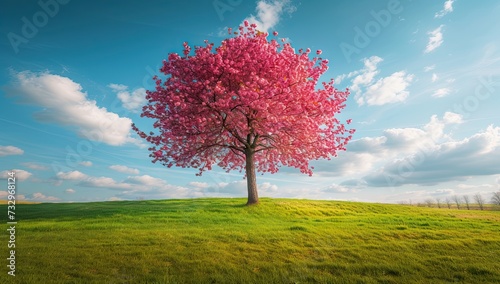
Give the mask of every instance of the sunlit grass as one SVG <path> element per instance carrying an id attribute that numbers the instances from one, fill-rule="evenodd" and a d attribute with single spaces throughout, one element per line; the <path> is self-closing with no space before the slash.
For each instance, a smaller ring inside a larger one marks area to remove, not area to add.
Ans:
<path id="1" fill-rule="evenodd" d="M 207 199 L 59 204 L 33 204 L 17 206 L 17 264 L 16 279 L 18 283 L 454 283 L 500 283 L 500 211 L 470 211 L 363 203 L 263 198 L 258 206 L 246 207 L 244 199 Z M 5 272 L 0 277 L 0 283 L 9 283 L 13 279 Z M 6 244 L 3 255 L 7 256 Z"/>

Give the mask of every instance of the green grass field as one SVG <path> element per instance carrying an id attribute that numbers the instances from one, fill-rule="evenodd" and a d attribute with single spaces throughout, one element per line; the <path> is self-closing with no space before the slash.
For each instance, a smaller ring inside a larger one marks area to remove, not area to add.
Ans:
<path id="1" fill-rule="evenodd" d="M 3 229 L 2 270 L 0 283 L 331 283 L 500 283 L 500 211 L 473 211 L 365 203 L 263 198 L 258 206 L 244 207 L 246 199 L 206 199 L 55 204 L 21 204 L 16 206 L 16 277 L 7 275 L 8 233 Z M 0 210 L 7 215 L 7 206 L 1 205 Z"/>

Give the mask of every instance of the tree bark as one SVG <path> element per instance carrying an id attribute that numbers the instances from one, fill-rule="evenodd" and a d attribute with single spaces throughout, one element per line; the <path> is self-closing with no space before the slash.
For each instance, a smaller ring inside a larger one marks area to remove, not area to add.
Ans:
<path id="1" fill-rule="evenodd" d="M 246 168 L 245 166 L 247 182 L 248 196 L 248 200 L 246 205 L 252 205 L 257 204 L 259 203 L 257 187 L 256 180 L 254 157 L 255 151 L 252 149 L 246 149 L 245 153 L 246 161 Z"/>

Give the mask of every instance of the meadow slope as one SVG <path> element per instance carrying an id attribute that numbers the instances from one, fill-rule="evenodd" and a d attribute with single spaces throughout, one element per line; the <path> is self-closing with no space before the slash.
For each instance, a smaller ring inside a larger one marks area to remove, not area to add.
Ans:
<path id="1" fill-rule="evenodd" d="M 500 211 L 474 211 L 451 209 L 426 208 L 398 205 L 345 202 L 263 198 L 258 206 L 244 207 L 245 199 L 205 199 L 107 202 L 60 204 L 19 204 L 16 208 L 16 277 L 7 276 L 8 236 L 4 228 L 2 256 L 3 262 L 0 283 L 295 283 L 500 283 Z M 0 205 L 4 221 L 5 228 L 7 206 Z"/>

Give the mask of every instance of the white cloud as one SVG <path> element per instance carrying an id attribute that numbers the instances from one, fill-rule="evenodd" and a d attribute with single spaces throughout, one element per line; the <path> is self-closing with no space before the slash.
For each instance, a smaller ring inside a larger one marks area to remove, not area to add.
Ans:
<path id="1" fill-rule="evenodd" d="M 273 193 L 277 191 L 278 190 L 278 186 L 270 183 L 269 182 L 265 182 L 263 183 L 258 185 L 258 189 L 259 193 Z"/>
<path id="2" fill-rule="evenodd" d="M 352 178 L 365 176 L 367 181 L 360 180 L 363 184 L 369 181 L 366 185 L 379 186 L 389 186 L 385 178 L 392 177 L 393 173 L 389 174 L 386 171 L 388 165 L 402 165 L 403 169 L 406 165 L 402 162 L 406 160 L 413 163 L 419 163 L 440 149 L 446 143 L 454 141 L 450 133 L 445 132 L 450 126 L 463 123 L 463 119 L 461 115 L 447 111 L 441 118 L 436 115 L 432 116 L 429 122 L 423 126 L 418 128 L 392 128 L 384 130 L 383 135 L 376 137 L 365 137 L 351 141 L 347 146 L 347 151 L 339 153 L 338 157 L 331 160 L 322 160 L 310 162 L 315 167 L 313 176 L 324 177 L 348 177 Z M 353 188 L 349 185 L 339 184 Z M 395 171 L 400 171 L 396 167 Z"/>
<path id="3" fill-rule="evenodd" d="M 112 196 L 114 197 L 111 197 L 107 200 L 110 201 L 122 201 L 123 199 L 118 197 Z"/>
<path id="4" fill-rule="evenodd" d="M 381 137 L 365 137 L 351 141 L 347 146 L 348 152 L 361 152 L 359 153 L 367 152 L 371 151 L 376 152 L 381 150 L 380 146 L 385 143 L 386 143 L 387 139 L 388 138 L 383 136 Z"/>
<path id="5" fill-rule="evenodd" d="M 444 4 L 444 5 L 443 9 L 439 12 L 435 14 L 435 18 L 440 18 L 447 14 L 452 12 L 453 10 L 453 4 L 454 0 L 446 0 Z"/>
<path id="6" fill-rule="evenodd" d="M 352 81 L 351 89 L 357 92 L 361 90 L 359 86 L 366 86 L 373 82 L 374 78 L 379 72 L 377 69 L 377 64 L 383 61 L 383 59 L 377 56 L 372 56 L 369 58 L 365 58 L 363 62 L 364 62 L 364 68 L 358 71 L 350 72 L 348 76 L 352 74 L 353 75 L 357 75 Z"/>
<path id="7" fill-rule="evenodd" d="M 78 185 L 82 186 L 91 187 L 103 188 L 114 189 L 131 189 L 134 187 L 130 184 L 121 182 L 118 182 L 111 178 L 107 177 L 87 177 L 87 178 L 81 181 Z"/>
<path id="8" fill-rule="evenodd" d="M 347 187 L 343 185 L 336 184 L 332 184 L 328 186 L 324 189 L 324 191 L 329 192 L 342 193 L 346 193 L 350 191 L 351 190 Z"/>
<path id="9" fill-rule="evenodd" d="M 351 72 L 347 76 L 347 78 L 350 78 L 349 75 L 356 76 L 352 81 L 352 85 L 350 86 L 350 90 L 354 92 L 357 100 L 358 104 L 362 104 L 364 101 L 362 95 L 363 88 L 367 86 L 373 82 L 374 78 L 379 72 L 377 69 L 377 64 L 383 61 L 383 59 L 377 56 L 372 56 L 369 58 L 365 58 L 363 62 L 364 62 L 364 68 L 360 70 Z"/>
<path id="10" fill-rule="evenodd" d="M 26 166 L 28 168 L 35 170 L 46 170 L 49 168 L 47 167 L 46 166 L 31 162 L 25 162 L 27 163 L 22 163 L 22 165 Z"/>
<path id="11" fill-rule="evenodd" d="M 433 97 L 439 98 L 444 97 L 450 94 L 451 90 L 448 88 L 441 88 L 437 90 L 432 94 L 432 98 Z"/>
<path id="12" fill-rule="evenodd" d="M 461 183 L 463 184 L 458 184 L 457 187 L 459 189 L 470 191 L 477 191 L 487 189 L 493 189 L 495 188 L 493 184 L 473 184 L 475 185 L 469 184 L 465 184 Z"/>
<path id="13" fill-rule="evenodd" d="M 116 93 L 118 98 L 122 103 L 123 107 L 131 111 L 136 113 L 140 111 L 142 107 L 146 102 L 145 95 L 146 97 L 146 90 L 143 88 L 138 88 L 129 93 L 128 87 L 124 85 L 118 84 L 109 84 L 108 86 Z"/>
<path id="14" fill-rule="evenodd" d="M 423 128 L 425 132 L 426 137 L 430 139 L 434 142 L 438 141 L 439 139 L 443 139 L 447 141 L 451 139 L 451 137 L 443 132 L 447 125 L 454 124 L 462 124 L 462 115 L 450 112 L 446 112 L 443 116 L 442 120 L 435 115 L 431 116 L 430 122 L 426 124 Z"/>
<path id="15" fill-rule="evenodd" d="M 240 181 L 224 182 L 220 182 L 216 184 L 211 186 L 204 191 L 205 195 L 212 196 L 218 196 L 218 194 L 241 196 L 244 196 L 247 190 L 247 184 L 246 180 L 238 180 Z"/>
<path id="16" fill-rule="evenodd" d="M 366 104 L 371 105 L 381 105 L 405 101 L 409 95 L 407 88 L 415 76 L 412 74 L 408 74 L 404 71 L 399 71 L 394 73 L 389 76 L 375 80 L 375 77 L 381 72 L 377 69 L 377 65 L 384 60 L 377 56 L 371 56 L 370 58 L 366 58 L 363 60 L 364 66 L 362 69 L 338 76 L 336 80 L 341 81 L 346 79 L 353 78 L 351 82 L 350 91 L 354 93 L 356 102 L 360 105 Z"/>
<path id="17" fill-rule="evenodd" d="M 407 153 L 413 151 L 417 145 L 429 138 L 428 137 L 428 133 L 422 129 L 414 128 L 392 128 L 384 130 L 384 136 L 386 140 L 384 144 L 384 151 L 396 151 L 399 153 Z"/>
<path id="18" fill-rule="evenodd" d="M 227 36 L 232 34 L 228 32 L 228 28 L 229 29 L 226 25 L 225 27 L 221 28 L 220 27 L 217 33 L 217 36 L 222 37 L 227 37 Z M 212 35 L 211 33 L 210 35 Z"/>
<path id="19" fill-rule="evenodd" d="M 131 176 L 126 179 L 125 182 L 133 184 L 137 184 L 149 186 L 158 186 L 166 184 L 166 181 L 162 179 L 153 177 L 148 175 L 143 175 L 141 176 Z"/>
<path id="20" fill-rule="evenodd" d="M 407 88 L 410 84 L 414 76 L 403 71 L 398 71 L 387 77 L 379 79 L 376 83 L 367 88 L 367 90 L 363 99 L 369 105 L 381 105 L 405 101 L 409 95 Z"/>
<path id="21" fill-rule="evenodd" d="M 462 115 L 456 113 L 450 112 L 445 112 L 444 116 L 443 117 L 443 122 L 446 124 L 458 124 L 463 123 Z"/>
<path id="22" fill-rule="evenodd" d="M 0 172 L 0 179 L 7 179 L 13 177 L 9 174 L 13 172 L 15 173 L 14 177 L 16 178 L 16 181 L 24 181 L 31 177 L 32 175 L 33 174 L 29 172 L 24 170 L 16 169 L 12 169 L 14 170 L 7 170 Z"/>
<path id="23" fill-rule="evenodd" d="M 427 145 L 430 138 L 428 133 L 422 129 L 414 128 L 392 128 L 384 130 L 383 136 L 375 137 L 365 137 L 351 141 L 347 146 L 347 151 L 339 153 L 338 157 L 331 160 L 321 160 L 310 162 L 315 167 L 313 176 L 326 177 L 333 177 L 352 176 L 368 174 L 381 164 L 393 158 L 411 153 L 423 145 Z"/>
<path id="24" fill-rule="evenodd" d="M 357 75 L 363 70 L 355 70 L 357 71 L 353 71 L 347 74 L 342 74 L 336 77 L 334 81 L 336 83 L 334 84 L 339 84 L 345 79 L 352 78 L 352 77 Z M 377 58 L 381 60 L 381 58 L 375 56 L 374 58 Z"/>
<path id="25" fill-rule="evenodd" d="M 268 30 L 274 28 L 280 20 L 282 13 L 285 12 L 289 14 L 293 13 L 297 8 L 291 5 L 289 0 L 278 0 L 268 1 L 262 0 L 257 3 L 256 10 L 257 14 L 256 16 L 252 15 L 246 18 L 246 19 L 250 24 L 255 23 L 257 26 L 257 30 L 264 32 L 268 32 Z"/>
<path id="26" fill-rule="evenodd" d="M 243 197 L 247 197 L 247 180 L 241 180 L 226 182 L 221 182 L 214 184 L 201 188 L 200 188 L 199 196 L 215 197 L 224 196 Z M 272 196 L 276 197 L 280 195 L 277 185 L 268 182 L 264 182 L 256 185 L 260 196 Z"/>
<path id="27" fill-rule="evenodd" d="M 441 31 L 442 27 L 443 29 L 443 24 L 436 29 L 427 33 L 430 35 L 429 40 L 429 41 L 424 52 L 427 53 L 428 53 L 434 50 L 440 46 L 443 42 L 443 35 Z"/>
<path id="28" fill-rule="evenodd" d="M 83 161 L 79 163 L 79 164 L 83 166 L 88 167 L 92 166 L 92 162 L 90 161 Z"/>
<path id="29" fill-rule="evenodd" d="M 434 70 L 436 66 L 435 67 L 435 63 L 434 65 L 426 66 L 424 68 L 424 72 L 428 72 Z"/>
<path id="30" fill-rule="evenodd" d="M 0 199 L 1 199 L 5 200 L 8 196 L 10 194 L 6 191 L 0 191 Z M 21 194 L 16 193 L 16 200 L 26 200 L 26 196 Z"/>
<path id="31" fill-rule="evenodd" d="M 79 136 L 92 140 L 102 142 L 115 146 L 136 141 L 130 135 L 132 121 L 128 118 L 122 117 L 97 106 L 96 102 L 87 98 L 87 93 L 83 92 L 81 85 L 66 77 L 44 73 L 36 74 L 28 71 L 24 71 L 15 74 L 15 81 L 7 90 L 8 94 L 13 97 L 20 97 L 25 103 L 36 104 L 44 109 L 35 114 L 35 118 L 40 121 L 46 122 L 50 122 L 66 126 L 70 129 L 75 129 Z"/>
<path id="32" fill-rule="evenodd" d="M 17 147 L 13 146 L 1 146 L 0 144 L 0 157 L 11 155 L 21 155 L 25 152 L 23 150 Z"/>
<path id="33" fill-rule="evenodd" d="M 438 80 L 438 78 L 439 78 L 437 74 L 433 73 L 432 76 L 431 81 L 434 82 Z"/>
<path id="34" fill-rule="evenodd" d="M 122 192 L 120 196 L 130 199 L 131 197 L 135 199 L 140 198 L 148 197 L 148 199 L 155 199 L 197 197 L 202 197 L 203 195 L 200 188 L 188 188 L 169 184 L 165 179 L 157 178 L 147 175 L 141 176 L 130 176 L 121 183 L 130 185 L 130 189 Z"/>
<path id="35" fill-rule="evenodd" d="M 76 192 L 74 189 L 69 188 L 64 191 L 67 193 L 72 194 Z"/>
<path id="36" fill-rule="evenodd" d="M 340 154 L 332 160 L 322 160 L 312 161 L 310 165 L 314 166 L 313 176 L 318 177 L 337 177 L 349 175 L 353 175 L 365 172 L 370 170 L 373 166 L 373 164 L 376 160 L 376 155 L 369 153 L 350 152 L 350 148 L 347 152 L 338 153 Z"/>
<path id="37" fill-rule="evenodd" d="M 168 184 L 165 180 L 147 175 L 141 176 L 130 176 L 126 179 L 122 181 L 117 181 L 109 177 L 96 177 L 88 176 L 79 182 L 78 185 L 81 186 L 107 189 L 120 190 L 120 192 L 117 197 L 125 199 L 136 199 L 140 198 L 142 199 L 147 196 L 148 199 L 167 198 L 200 197 L 202 195 L 197 195 L 199 190 L 194 190 L 179 186 Z"/>
<path id="38" fill-rule="evenodd" d="M 500 173 L 500 133 L 500 127 L 489 126 L 484 130 L 461 140 L 453 140 L 449 135 L 444 134 L 439 123 L 432 122 L 427 125 L 429 134 L 448 138 L 444 142 L 438 142 L 435 138 L 432 147 L 425 147 L 418 149 L 402 158 L 389 160 L 384 167 L 378 169 L 364 178 L 372 186 L 398 186 L 406 184 L 430 185 L 453 180 L 464 180 L 472 176 L 478 176 L 495 175 Z M 462 119 L 451 113 L 442 118 L 441 124 L 461 123 Z"/>
<path id="39" fill-rule="evenodd" d="M 208 188 L 209 186 L 209 184 L 205 182 L 191 182 L 187 185 L 197 188 Z"/>
<path id="40" fill-rule="evenodd" d="M 111 169 L 122 173 L 133 174 L 139 174 L 139 170 L 134 168 L 130 168 L 126 166 L 120 165 L 113 165 L 109 167 Z"/>
<path id="41" fill-rule="evenodd" d="M 56 175 L 57 178 L 61 180 L 83 180 L 87 178 L 88 176 L 85 174 L 81 172 L 77 171 L 71 171 L 69 172 L 58 172 Z"/>
<path id="42" fill-rule="evenodd" d="M 32 201 L 59 201 L 60 199 L 56 197 L 51 196 L 47 196 L 42 193 L 38 192 L 36 193 L 35 193 L 28 195 L 26 199 Z"/>
<path id="43" fill-rule="evenodd" d="M 376 122 L 376 120 L 374 119 L 370 119 L 366 121 L 359 121 L 358 123 L 362 125 L 370 125 Z"/>

